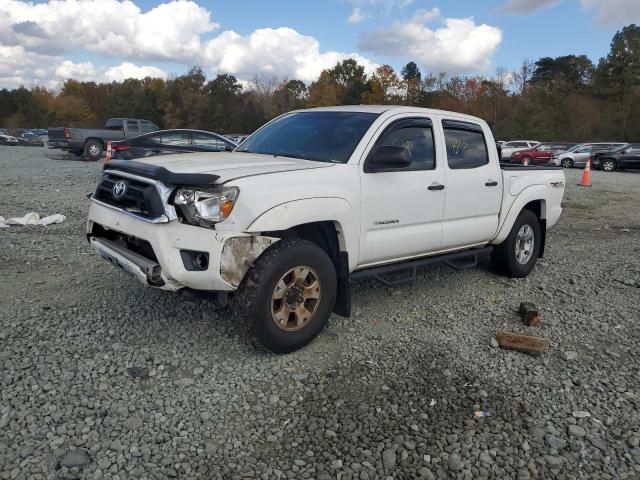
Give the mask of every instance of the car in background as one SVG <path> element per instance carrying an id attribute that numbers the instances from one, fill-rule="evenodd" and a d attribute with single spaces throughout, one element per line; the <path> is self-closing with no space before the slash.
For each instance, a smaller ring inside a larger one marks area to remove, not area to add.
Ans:
<path id="1" fill-rule="evenodd" d="M 38 136 L 47 136 L 48 134 L 48 130 L 46 129 L 32 129 L 27 132 L 32 133 Z"/>
<path id="2" fill-rule="evenodd" d="M 561 166 L 565 168 L 582 167 L 586 165 L 588 159 L 595 153 L 615 150 L 628 144 L 621 142 L 612 142 L 610 143 L 598 142 L 596 143 L 585 143 L 579 144 L 563 152 L 559 152 L 554 154 L 550 163 L 556 166 Z"/>
<path id="3" fill-rule="evenodd" d="M 187 129 L 167 129 L 141 135 L 129 139 L 112 143 L 112 159 L 128 160 L 158 155 L 191 152 L 210 152 L 231 151 L 236 148 L 237 144 L 221 135 L 207 131 Z"/>
<path id="4" fill-rule="evenodd" d="M 249 137 L 249 135 L 245 134 L 225 134 L 224 137 L 230 140 L 236 144 L 238 145 L 244 141 L 245 139 Z"/>
<path id="5" fill-rule="evenodd" d="M 30 132 L 22 133 L 18 139 L 20 145 L 25 146 L 34 146 L 39 147 L 44 146 L 46 135 L 38 135 L 34 133 Z"/>
<path id="6" fill-rule="evenodd" d="M 609 172 L 627 168 L 640 169 L 640 143 L 633 144 L 627 144 L 612 151 L 600 152 L 595 153 L 592 157 L 592 164 L 594 168 Z"/>
<path id="7" fill-rule="evenodd" d="M 518 163 L 532 165 L 545 165 L 549 163 L 552 158 L 553 154 L 562 151 L 564 151 L 573 146 L 573 144 L 557 143 L 542 143 L 530 149 L 514 152 L 511 157 L 510 163 Z"/>
<path id="8" fill-rule="evenodd" d="M 158 130 L 157 126 L 148 120 L 128 118 L 109 118 L 105 124 L 105 128 L 88 128 L 56 127 L 48 129 L 48 148 L 61 149 L 79 155 L 83 155 L 89 159 L 96 161 L 102 158 L 103 153 L 108 141 L 120 141 Z"/>
<path id="9" fill-rule="evenodd" d="M 19 144 L 19 140 L 15 137 L 7 134 L 0 134 L 0 145 L 17 145 Z"/>
<path id="10" fill-rule="evenodd" d="M 501 147 L 501 160 L 507 161 L 511 158 L 512 154 L 518 151 L 532 148 L 538 145 L 540 142 L 536 141 L 526 140 L 516 140 L 503 143 Z"/>

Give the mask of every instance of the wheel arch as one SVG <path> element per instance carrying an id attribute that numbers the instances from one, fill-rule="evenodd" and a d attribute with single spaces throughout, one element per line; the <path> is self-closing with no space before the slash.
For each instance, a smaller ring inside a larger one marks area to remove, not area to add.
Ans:
<path id="1" fill-rule="evenodd" d="M 540 185 L 534 185 L 525 189 L 519 194 L 511 205 L 507 214 L 505 215 L 504 220 L 500 226 L 497 234 L 491 242 L 493 244 L 500 244 L 506 239 L 520 213 L 526 209 L 533 211 L 539 220 L 541 225 L 542 239 L 543 243 L 541 250 L 544 251 L 544 243 L 546 234 L 547 202 L 544 187 Z"/>

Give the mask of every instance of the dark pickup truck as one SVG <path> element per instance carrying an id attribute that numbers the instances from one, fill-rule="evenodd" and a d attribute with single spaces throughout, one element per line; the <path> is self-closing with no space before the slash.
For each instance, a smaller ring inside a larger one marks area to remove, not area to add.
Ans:
<path id="1" fill-rule="evenodd" d="M 72 128 L 63 127 L 49 128 L 47 144 L 48 148 L 55 148 L 69 151 L 78 155 L 84 155 L 93 160 L 100 159 L 108 141 L 119 141 L 158 130 L 157 126 L 150 121 L 138 119 L 118 118 L 107 119 L 104 129 Z"/>

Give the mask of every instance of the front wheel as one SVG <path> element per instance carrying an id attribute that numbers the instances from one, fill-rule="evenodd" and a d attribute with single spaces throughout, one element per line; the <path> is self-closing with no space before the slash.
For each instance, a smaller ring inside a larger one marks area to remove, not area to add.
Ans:
<path id="1" fill-rule="evenodd" d="M 617 169 L 617 165 L 614 159 L 604 159 L 602 162 L 601 167 L 603 171 L 612 172 L 616 170 Z"/>
<path id="2" fill-rule="evenodd" d="M 525 209 L 520 214 L 516 220 L 507 238 L 499 245 L 494 248 L 492 259 L 494 267 L 501 273 L 511 277 L 518 278 L 526 277 L 533 269 L 538 259 L 541 243 L 541 229 L 540 222 L 535 213 L 530 210 Z"/>
<path id="3" fill-rule="evenodd" d="M 249 340 L 255 347 L 277 353 L 288 353 L 303 347 L 316 337 L 324 327 L 330 316 L 334 306 L 337 287 L 337 279 L 333 262 L 326 252 L 313 243 L 298 239 L 279 240 L 265 252 L 247 273 L 233 300 L 232 306 L 233 316 L 244 324 Z"/>
<path id="4" fill-rule="evenodd" d="M 571 159 L 567 158 L 561 161 L 561 166 L 566 169 L 571 168 L 573 167 L 573 163 Z"/>

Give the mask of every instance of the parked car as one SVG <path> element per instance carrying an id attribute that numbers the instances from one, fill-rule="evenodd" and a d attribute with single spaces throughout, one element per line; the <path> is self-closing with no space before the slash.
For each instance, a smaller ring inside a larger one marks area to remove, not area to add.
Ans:
<path id="1" fill-rule="evenodd" d="M 560 151 L 563 151 L 572 146 L 572 144 L 550 143 L 542 143 L 531 149 L 517 151 L 512 154 L 510 162 L 513 163 L 519 163 L 531 165 L 537 165 L 548 164 L 551 159 L 553 154 Z"/>
<path id="2" fill-rule="evenodd" d="M 226 134 L 225 137 L 233 142 L 238 145 L 244 141 L 245 139 L 249 137 L 249 135 L 245 134 Z"/>
<path id="3" fill-rule="evenodd" d="M 48 129 L 48 147 L 60 149 L 79 155 L 83 154 L 93 161 L 101 158 L 106 147 L 106 142 L 110 140 L 117 141 L 137 136 L 141 134 L 158 130 L 156 125 L 146 120 L 123 118 L 113 118 L 106 121 L 105 129 L 93 129 L 61 127 Z"/>
<path id="4" fill-rule="evenodd" d="M 565 168 L 580 167 L 584 167 L 588 159 L 595 153 L 614 150 L 623 146 L 627 143 L 619 142 L 615 143 L 584 143 L 576 145 L 566 151 L 555 153 L 552 158 L 551 164 L 564 167 Z"/>
<path id="5" fill-rule="evenodd" d="M 640 169 L 640 144 L 636 143 L 637 144 L 627 144 L 613 151 L 601 152 L 595 153 L 592 158 L 593 167 L 605 171 L 613 171 L 627 168 Z"/>
<path id="6" fill-rule="evenodd" d="M 247 337 L 257 346 L 282 354 L 301 348 L 321 332 L 332 312 L 349 317 L 351 309 L 350 279 L 381 278 L 390 273 L 404 274 L 403 280 L 413 281 L 416 267 L 440 261 L 474 265 L 478 255 L 492 253 L 494 266 L 511 277 L 527 277 L 544 251 L 545 231 L 559 221 L 566 176 L 561 168 L 500 165 L 491 130 L 484 120 L 463 114 L 401 106 L 341 106 L 285 113 L 263 126 L 233 152 L 180 154 L 134 161 L 114 160 L 106 164 L 90 202 L 86 237 L 100 256 L 147 285 L 173 292 L 185 288 L 216 292 L 221 299 L 232 293 L 232 315 L 246 327 Z"/>
<path id="7" fill-rule="evenodd" d="M 501 160 L 508 161 L 511 157 L 513 153 L 518 151 L 532 148 L 541 143 L 537 141 L 525 140 L 518 140 L 514 141 L 505 142 L 502 146 Z"/>
<path id="8" fill-rule="evenodd" d="M 46 136 L 41 136 L 34 133 L 28 132 L 24 132 L 26 133 L 21 134 L 18 140 L 20 145 L 25 146 L 44 146 Z"/>
<path id="9" fill-rule="evenodd" d="M 19 143 L 19 139 L 14 136 L 13 136 L 6 134 L 0 134 L 0 145 L 18 145 Z"/>
<path id="10" fill-rule="evenodd" d="M 162 154 L 167 154 L 191 152 L 209 152 L 230 151 L 236 148 L 236 144 L 224 137 L 215 133 L 201 130 L 177 129 L 160 130 L 121 141 L 112 143 L 112 158 L 128 160 Z"/>

